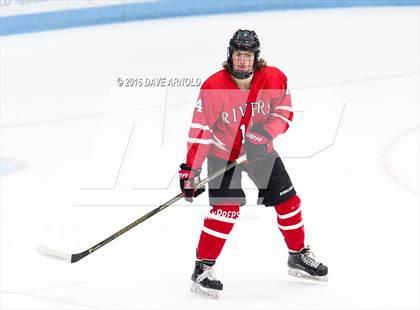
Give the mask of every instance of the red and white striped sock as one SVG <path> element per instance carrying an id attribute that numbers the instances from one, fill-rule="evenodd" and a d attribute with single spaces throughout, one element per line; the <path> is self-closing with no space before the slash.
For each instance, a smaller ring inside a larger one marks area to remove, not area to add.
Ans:
<path id="1" fill-rule="evenodd" d="M 197 258 L 201 260 L 216 260 L 219 255 L 220 254 L 228 236 L 238 218 L 240 206 L 235 204 L 228 205 L 215 205 L 208 215 L 205 218 L 197 249 Z"/>
<path id="2" fill-rule="evenodd" d="M 304 247 L 304 243 L 305 235 L 304 228 L 300 206 L 301 204 L 300 198 L 296 194 L 287 200 L 275 206 L 275 209 L 277 213 L 277 220 L 278 226 L 280 230 L 284 237 L 286 243 L 290 251 L 300 251 Z"/>

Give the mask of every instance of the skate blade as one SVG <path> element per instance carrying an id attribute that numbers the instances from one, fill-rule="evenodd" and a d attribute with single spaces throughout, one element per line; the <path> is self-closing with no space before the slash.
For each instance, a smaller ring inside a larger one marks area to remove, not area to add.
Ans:
<path id="1" fill-rule="evenodd" d="M 205 288 L 200 285 L 197 283 L 193 282 L 192 286 L 191 287 L 191 292 L 195 293 L 199 295 L 209 297 L 215 299 L 219 298 L 219 290 L 209 289 L 211 288 Z"/>
<path id="2" fill-rule="evenodd" d="M 298 269 L 294 269 L 290 268 L 287 273 L 291 276 L 307 280 L 310 280 L 318 282 L 327 282 L 328 280 L 328 276 L 313 276 L 303 271 Z"/>

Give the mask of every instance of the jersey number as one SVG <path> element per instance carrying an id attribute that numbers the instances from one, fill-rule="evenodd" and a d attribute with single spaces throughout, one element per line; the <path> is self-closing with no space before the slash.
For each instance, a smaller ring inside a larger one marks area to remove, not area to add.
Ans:
<path id="1" fill-rule="evenodd" d="M 241 124 L 240 127 L 240 128 L 242 135 L 242 144 L 246 143 L 245 142 L 245 134 L 246 126 L 245 124 Z"/>
<path id="2" fill-rule="evenodd" d="M 203 107 L 202 104 L 202 100 L 200 99 L 196 102 L 196 106 L 195 104 L 197 111 L 198 112 L 202 112 Z"/>

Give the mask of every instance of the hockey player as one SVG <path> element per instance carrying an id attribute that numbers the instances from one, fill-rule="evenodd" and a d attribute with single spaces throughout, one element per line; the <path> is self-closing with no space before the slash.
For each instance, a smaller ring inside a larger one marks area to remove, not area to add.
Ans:
<path id="1" fill-rule="evenodd" d="M 198 183 L 203 162 L 207 158 L 208 176 L 246 153 L 247 160 L 209 183 L 209 194 L 210 204 L 213 208 L 205 219 L 196 251 L 195 268 L 192 275 L 192 291 L 218 298 L 218 294 L 223 288 L 223 284 L 216 278 L 213 267 L 239 215 L 240 206 L 245 204 L 245 195 L 241 187 L 241 175 L 244 170 L 259 189 L 258 204 L 274 207 L 276 212 L 278 227 L 284 238 L 289 251 L 288 265 L 290 275 L 303 278 L 323 281 L 327 280 L 328 268 L 316 260 L 304 242 L 304 229 L 301 211 L 301 202 L 279 155 L 273 148 L 273 139 L 287 130 L 293 117 L 290 94 L 287 88 L 287 77 L 278 69 L 267 65 L 260 57 L 260 42 L 255 32 L 248 30 L 238 30 L 230 40 L 227 57 L 222 69 L 207 79 L 202 86 L 195 108 L 187 142 L 188 150 L 185 163 L 181 164 L 179 173 L 181 189 L 186 200 L 192 202 L 193 198 L 204 192 L 204 188 L 196 189 L 194 185 Z"/>

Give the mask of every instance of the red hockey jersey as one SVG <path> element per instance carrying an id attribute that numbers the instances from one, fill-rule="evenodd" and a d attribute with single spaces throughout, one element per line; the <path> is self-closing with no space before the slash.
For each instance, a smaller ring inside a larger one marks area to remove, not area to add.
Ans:
<path id="1" fill-rule="evenodd" d="M 186 161 L 186 165 L 195 169 L 200 168 L 207 156 L 211 154 L 219 158 L 232 161 L 236 159 L 244 153 L 242 146 L 246 131 L 253 126 L 263 127 L 273 138 L 286 131 L 293 117 L 290 94 L 287 88 L 287 77 L 277 68 L 268 66 L 254 72 L 250 89 L 246 91 L 239 89 L 229 72 L 223 69 L 207 79 L 202 86 L 195 108 L 187 142 L 188 151 Z"/>

